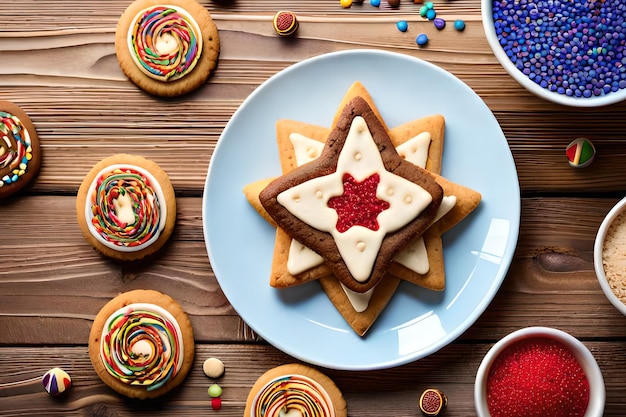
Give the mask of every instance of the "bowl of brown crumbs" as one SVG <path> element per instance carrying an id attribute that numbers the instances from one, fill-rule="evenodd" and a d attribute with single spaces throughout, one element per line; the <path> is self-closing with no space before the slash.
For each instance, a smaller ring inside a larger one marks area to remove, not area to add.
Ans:
<path id="1" fill-rule="evenodd" d="M 594 266 L 597 278 L 604 293 L 613 306 L 619 310 L 622 314 L 626 315 L 626 196 L 616 204 L 608 213 L 599 227 L 594 244 Z"/>

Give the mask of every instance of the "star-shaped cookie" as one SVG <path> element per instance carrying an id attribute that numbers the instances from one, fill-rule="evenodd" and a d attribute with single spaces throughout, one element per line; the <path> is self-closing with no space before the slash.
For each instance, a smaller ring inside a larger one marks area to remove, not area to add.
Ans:
<path id="1" fill-rule="evenodd" d="M 443 197 L 443 190 L 430 173 L 400 157 L 388 136 L 386 127 L 382 125 L 367 102 L 361 97 L 355 97 L 345 106 L 339 119 L 330 133 L 320 156 L 271 182 L 260 193 L 259 200 L 278 226 L 291 237 L 320 255 L 332 272 L 348 289 L 362 294 L 374 287 L 384 277 L 393 258 L 429 227 L 435 218 Z M 353 199 L 348 210 L 342 201 Z M 360 217 L 355 224 L 352 219 L 355 215 Z M 357 188 L 361 194 L 349 192 Z"/>
<path id="2" fill-rule="evenodd" d="M 357 294 L 345 288 L 324 263 L 322 258 L 287 235 L 281 228 L 277 228 L 274 254 L 270 283 L 273 287 L 282 288 L 318 280 L 334 305 L 344 318 L 359 335 L 365 334 L 392 297 L 401 279 L 426 288 L 439 291 L 445 289 L 445 278 L 441 234 L 459 222 L 475 209 L 481 198 L 479 193 L 436 175 L 436 181 L 443 187 L 445 198 L 455 197 L 452 209 L 429 228 L 421 238 L 427 258 L 427 273 L 420 273 L 397 262 L 392 262 L 389 272 L 377 286 L 363 294 Z M 393 128 L 388 131 L 394 146 L 404 158 L 435 173 L 440 173 L 443 148 L 444 120 L 440 114 L 421 118 Z M 280 153 L 280 160 L 283 173 L 288 173 L 300 165 L 317 158 L 330 131 L 328 128 L 290 120 L 278 120 L 277 125 L 277 137 Z M 259 193 L 272 179 L 262 179 L 245 187 L 246 198 L 267 221 L 276 226 L 273 220 L 265 211 L 258 199 Z M 342 102 L 342 107 L 356 96 L 364 97 L 384 126 L 384 122 L 366 89 L 357 81 L 349 89 Z M 298 274 L 290 274 L 288 265 L 294 257 L 304 266 Z M 338 110 L 334 123 L 338 120 L 340 114 Z"/>

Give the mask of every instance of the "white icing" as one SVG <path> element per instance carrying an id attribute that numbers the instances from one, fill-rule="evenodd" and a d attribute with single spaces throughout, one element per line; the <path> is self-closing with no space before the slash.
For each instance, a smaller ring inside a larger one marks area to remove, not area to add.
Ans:
<path id="1" fill-rule="evenodd" d="M 134 213 L 132 201 L 129 195 L 126 194 L 118 196 L 118 198 L 113 200 L 115 211 L 116 217 L 123 222 L 128 223 L 133 223 L 135 220 L 135 213 Z"/>
<path id="2" fill-rule="evenodd" d="M 120 252 L 136 252 L 144 249 L 156 241 L 165 227 L 167 216 L 167 207 L 165 197 L 158 181 L 150 172 L 141 167 L 129 164 L 115 164 L 106 167 L 97 173 L 89 187 L 87 194 L 85 205 L 85 217 L 87 224 L 87 228 L 93 237 L 105 246 Z M 98 179 L 105 173 L 122 168 L 130 168 L 144 175 L 149 181 L 154 194 L 146 196 L 149 200 L 150 204 L 154 204 L 155 196 L 159 204 L 160 216 L 159 221 L 158 232 L 150 239 L 141 245 L 133 246 L 125 246 L 116 244 L 105 239 L 100 235 L 93 225 L 92 196 L 96 189 Z"/>
<path id="3" fill-rule="evenodd" d="M 287 269 L 290 274 L 295 275 L 299 274 L 323 263 L 323 258 L 315 252 L 294 239 L 292 239 L 289 251 L 287 263 Z"/>
<path id="4" fill-rule="evenodd" d="M 429 270 L 428 254 L 423 237 L 419 237 L 395 256 L 394 261 L 419 274 L 426 274 Z M 435 217 L 431 224 L 433 224 L 449 212 L 456 205 L 456 196 L 450 195 L 452 196 L 444 196 L 439 207 Z"/>
<path id="5" fill-rule="evenodd" d="M 432 202 L 432 196 L 420 186 L 385 169 L 382 158 L 364 119 L 359 116 L 354 118 L 344 145 L 339 155 L 336 173 L 314 178 L 282 192 L 277 197 L 279 203 L 295 216 L 304 222 L 317 229 L 331 234 L 347 267 L 355 280 L 363 282 L 369 278 L 383 239 L 386 234 L 399 229 L 419 215 Z M 376 191 L 377 198 L 389 202 L 389 208 L 380 213 L 377 218 L 379 227 L 376 231 L 360 226 L 354 226 L 342 233 L 338 232 L 336 226 L 338 217 L 336 211 L 328 206 L 328 201 L 331 197 L 343 195 L 343 177 L 347 172 L 359 183 L 377 172 L 381 178 Z"/>
<path id="6" fill-rule="evenodd" d="M 396 147 L 396 150 L 401 157 L 414 164 L 425 169 L 428 156 L 429 146 L 431 142 L 431 136 L 429 132 L 421 132 L 421 133 Z"/>
<path id="7" fill-rule="evenodd" d="M 365 311 L 373 294 L 375 287 L 374 287 L 363 293 L 358 293 L 349 289 L 344 284 L 340 284 L 345 293 L 354 310 L 359 313 Z"/>
<path id="8" fill-rule="evenodd" d="M 324 143 L 318 141 L 307 137 L 298 133 L 291 133 L 289 138 L 294 150 L 297 166 L 303 165 L 318 158 L 322 152 L 324 145 Z"/>

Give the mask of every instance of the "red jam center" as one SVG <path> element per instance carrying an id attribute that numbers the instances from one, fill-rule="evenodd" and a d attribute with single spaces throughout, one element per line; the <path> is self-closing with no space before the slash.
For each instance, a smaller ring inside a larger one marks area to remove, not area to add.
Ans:
<path id="1" fill-rule="evenodd" d="M 516 343 L 501 353 L 494 363 L 488 375 L 487 388 L 487 399 L 489 411 L 492 417 L 583 417 L 589 402 L 589 383 L 581 366 L 566 346 L 554 340 L 545 338 L 535 338 Z"/>
<path id="2" fill-rule="evenodd" d="M 377 218 L 380 213 L 390 207 L 389 203 L 383 200 L 378 199 L 376 195 L 376 190 L 380 180 L 379 174 L 374 174 L 360 182 L 356 181 L 350 174 L 346 173 L 343 177 L 343 181 L 344 191 L 342 195 L 330 198 L 328 202 L 328 207 L 335 209 L 338 215 L 336 227 L 338 231 L 342 233 L 354 226 L 362 226 L 374 231 L 379 229 Z"/>

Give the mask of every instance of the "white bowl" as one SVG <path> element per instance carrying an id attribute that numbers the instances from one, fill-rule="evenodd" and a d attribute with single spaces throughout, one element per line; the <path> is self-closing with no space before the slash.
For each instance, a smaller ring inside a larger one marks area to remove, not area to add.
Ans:
<path id="1" fill-rule="evenodd" d="M 493 52 L 500 63 L 504 68 L 516 81 L 533 94 L 550 101 L 563 105 L 578 107 L 599 107 L 615 103 L 626 100 L 626 87 L 603 95 L 589 97 L 589 98 L 570 96 L 551 91 L 537 84 L 515 66 L 502 47 L 496 34 L 492 12 L 493 8 L 493 0 L 481 0 L 481 5 L 482 21 L 485 34 L 489 44 Z"/>
<path id="2" fill-rule="evenodd" d="M 494 360 L 508 347 L 523 340 L 533 338 L 549 338 L 559 341 L 568 347 L 583 369 L 588 379 L 590 392 L 588 407 L 584 417 L 599 417 L 603 415 L 606 395 L 603 377 L 600 369 L 592 354 L 582 342 L 565 332 L 557 329 L 545 327 L 528 327 L 513 332 L 503 338 L 494 345 L 483 358 L 476 375 L 474 391 L 475 408 L 479 417 L 490 417 L 487 402 L 487 378 Z"/>
<path id="3" fill-rule="evenodd" d="M 626 316 L 626 306 L 617 296 L 613 291 L 608 282 L 603 265 L 603 245 L 608 231 L 611 225 L 618 215 L 626 209 L 626 196 L 614 206 L 605 217 L 599 228 L 595 239 L 594 248 L 594 266 L 597 278 L 604 293 L 613 306 Z"/>

